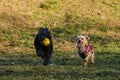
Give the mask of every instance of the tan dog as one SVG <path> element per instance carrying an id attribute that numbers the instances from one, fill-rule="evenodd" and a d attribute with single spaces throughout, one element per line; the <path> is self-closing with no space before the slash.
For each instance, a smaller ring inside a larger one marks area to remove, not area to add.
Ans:
<path id="1" fill-rule="evenodd" d="M 87 65 L 90 58 L 91 58 L 91 61 L 93 65 L 94 63 L 94 52 L 92 47 L 88 42 L 89 37 L 81 35 L 77 36 L 76 40 L 77 38 L 77 43 L 78 53 L 79 55 L 82 59 L 82 63 L 83 65 Z"/>

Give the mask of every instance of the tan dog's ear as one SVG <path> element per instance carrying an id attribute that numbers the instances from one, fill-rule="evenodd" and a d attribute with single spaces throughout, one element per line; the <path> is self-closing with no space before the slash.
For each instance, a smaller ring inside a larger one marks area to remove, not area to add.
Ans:
<path id="1" fill-rule="evenodd" d="M 90 40 L 90 37 L 89 36 L 85 36 L 86 39 L 89 40 Z"/>

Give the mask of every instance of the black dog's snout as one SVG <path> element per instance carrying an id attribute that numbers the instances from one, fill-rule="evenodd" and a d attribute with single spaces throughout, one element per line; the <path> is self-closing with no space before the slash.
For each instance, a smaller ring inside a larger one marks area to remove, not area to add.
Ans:
<path id="1" fill-rule="evenodd" d="M 81 43 L 81 40 L 78 40 L 78 43 Z"/>

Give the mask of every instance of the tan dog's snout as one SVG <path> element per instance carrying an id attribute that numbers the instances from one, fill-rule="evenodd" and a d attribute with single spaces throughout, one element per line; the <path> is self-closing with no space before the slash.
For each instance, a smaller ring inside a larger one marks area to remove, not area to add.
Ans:
<path id="1" fill-rule="evenodd" d="M 77 37 L 77 42 L 78 44 L 82 44 L 86 42 L 87 40 L 85 36 L 80 35 L 78 36 Z"/>
<path id="2" fill-rule="evenodd" d="M 81 40 L 78 40 L 77 43 L 81 43 Z"/>
<path id="3" fill-rule="evenodd" d="M 79 43 L 81 43 L 82 42 L 84 38 L 78 38 L 77 41 Z"/>

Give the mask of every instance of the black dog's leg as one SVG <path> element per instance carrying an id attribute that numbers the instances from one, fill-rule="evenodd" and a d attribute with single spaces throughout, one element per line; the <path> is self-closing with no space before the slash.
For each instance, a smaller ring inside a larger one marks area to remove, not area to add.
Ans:
<path id="1" fill-rule="evenodd" d="M 43 65 L 45 66 L 49 64 L 51 56 L 51 53 L 46 53 L 44 57 L 44 61 Z"/>
<path id="2" fill-rule="evenodd" d="M 53 52 L 53 46 L 52 41 L 50 46 L 49 46 L 45 52 L 44 61 L 43 65 L 48 65 L 48 64 L 50 61 L 51 56 Z"/>
<path id="3" fill-rule="evenodd" d="M 44 58 L 45 53 L 40 49 L 36 52 L 38 57 Z"/>

